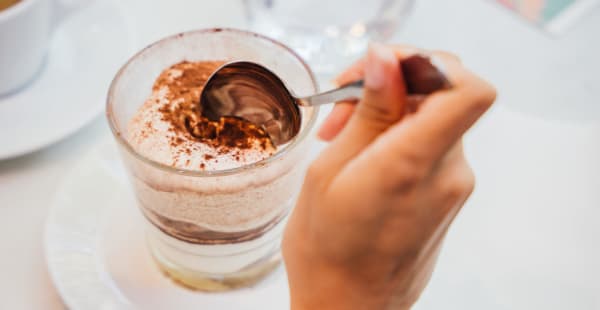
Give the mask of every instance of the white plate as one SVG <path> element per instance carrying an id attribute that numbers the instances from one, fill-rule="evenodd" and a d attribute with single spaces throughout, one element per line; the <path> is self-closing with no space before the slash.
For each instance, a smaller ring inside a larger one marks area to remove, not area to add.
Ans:
<path id="1" fill-rule="evenodd" d="M 78 10 L 61 23 L 55 31 L 48 53 L 46 61 L 37 78 L 24 88 L 14 93 L 0 97 L 0 159 L 11 158 L 40 149 L 65 137 L 79 129 L 100 113 L 103 109 L 108 86 L 118 68 L 124 63 L 133 51 L 134 43 L 132 34 L 117 0 L 104 0 L 92 2 Z"/>
<path id="2" fill-rule="evenodd" d="M 208 293 L 194 292 L 174 284 L 158 270 L 146 248 L 142 223 L 143 218 L 136 204 L 113 143 L 106 143 L 81 160 L 66 177 L 58 192 L 46 224 L 45 251 L 50 274 L 63 300 L 70 309 L 80 310 L 133 308 L 150 309 L 287 309 L 289 301 L 286 275 L 282 267 L 254 287 L 223 293 Z"/>

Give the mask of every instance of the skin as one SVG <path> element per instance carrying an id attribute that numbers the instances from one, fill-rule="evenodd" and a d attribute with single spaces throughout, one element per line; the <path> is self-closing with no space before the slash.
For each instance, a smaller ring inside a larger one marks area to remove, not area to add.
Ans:
<path id="1" fill-rule="evenodd" d="M 286 228 L 283 243 L 283 253 L 289 280 L 292 309 L 410 309 L 428 282 L 444 237 L 451 223 L 474 188 L 474 176 L 463 155 L 461 137 L 494 102 L 496 93 L 491 85 L 466 69 L 456 56 L 442 52 L 428 52 L 406 47 L 373 44 L 369 50 L 368 55 L 341 75 L 337 82 L 341 84 L 364 77 L 366 86 L 363 98 L 359 103 L 338 103 L 320 131 L 320 138 L 332 142 L 309 168 L 299 200 Z M 445 73 L 453 85 L 452 90 L 436 92 L 418 103 L 407 99 L 398 60 L 416 52 L 427 53 L 443 63 Z"/>

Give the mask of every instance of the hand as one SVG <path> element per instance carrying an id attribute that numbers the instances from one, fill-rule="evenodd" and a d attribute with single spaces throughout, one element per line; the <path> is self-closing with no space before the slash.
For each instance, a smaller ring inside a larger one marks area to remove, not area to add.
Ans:
<path id="1" fill-rule="evenodd" d="M 362 101 L 357 104 L 338 103 L 320 131 L 320 137 L 332 142 L 309 168 L 299 200 L 286 228 L 283 243 L 283 253 L 289 279 L 292 309 L 408 309 L 416 301 L 429 279 L 446 230 L 474 188 L 474 177 L 463 155 L 461 137 L 495 101 L 495 91 L 492 86 L 467 70 L 455 56 L 442 52 L 428 53 L 442 62 L 453 89 L 432 94 L 416 108 L 409 103 L 397 60 L 415 52 L 406 48 L 372 45 L 365 60 L 358 62 L 339 78 L 340 85 L 364 76 L 366 87 Z"/>

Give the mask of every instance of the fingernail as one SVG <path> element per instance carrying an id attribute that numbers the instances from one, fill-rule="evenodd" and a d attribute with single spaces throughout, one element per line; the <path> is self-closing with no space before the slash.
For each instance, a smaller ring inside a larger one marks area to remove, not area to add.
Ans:
<path id="1" fill-rule="evenodd" d="M 374 90 L 378 90 L 384 87 L 387 79 L 387 66 L 397 64 L 397 60 L 392 50 L 384 45 L 379 43 L 372 43 L 369 48 L 367 55 L 367 60 L 365 68 L 365 86 L 370 89 Z"/>

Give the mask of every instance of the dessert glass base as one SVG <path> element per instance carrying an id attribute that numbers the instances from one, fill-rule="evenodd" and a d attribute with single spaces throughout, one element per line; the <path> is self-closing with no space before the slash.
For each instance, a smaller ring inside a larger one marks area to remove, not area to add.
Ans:
<path id="1" fill-rule="evenodd" d="M 280 247 L 282 231 L 285 225 L 285 220 L 280 221 L 274 228 L 259 238 L 250 241 L 233 244 L 215 245 L 195 245 L 179 240 L 167 235 L 146 220 L 146 237 L 150 253 L 161 271 L 174 282 L 188 289 L 211 292 L 224 291 L 251 286 L 257 283 L 278 267 L 281 261 Z"/>
<path id="2" fill-rule="evenodd" d="M 228 291 L 228 290 L 251 286 L 256 284 L 279 266 L 281 259 L 279 248 L 276 249 L 266 257 L 247 267 L 241 270 L 227 274 L 213 274 L 184 268 L 170 261 L 161 255 L 160 251 L 149 244 L 151 254 L 160 270 L 168 277 L 176 283 L 188 289 L 210 292 Z"/>

